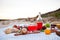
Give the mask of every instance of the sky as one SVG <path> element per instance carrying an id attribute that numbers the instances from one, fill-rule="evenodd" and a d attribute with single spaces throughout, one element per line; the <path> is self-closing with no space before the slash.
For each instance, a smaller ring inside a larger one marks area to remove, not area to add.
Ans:
<path id="1" fill-rule="evenodd" d="M 43 14 L 47 12 L 53 11 L 59 8 L 60 8 L 60 0 L 0 0 L 0 19 L 13 19 L 20 18 L 33 17 L 39 14 L 40 11 L 42 15 Z"/>

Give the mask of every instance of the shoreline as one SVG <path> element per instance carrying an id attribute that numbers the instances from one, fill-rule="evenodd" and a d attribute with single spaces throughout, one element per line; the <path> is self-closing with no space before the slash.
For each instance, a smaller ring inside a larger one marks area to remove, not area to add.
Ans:
<path id="1" fill-rule="evenodd" d="M 28 22 L 24 21 L 26 22 L 22 21 L 19 22 L 17 21 L 13 22 L 9 22 L 9 24 L 5 23 L 6 24 L 2 24 L 2 22 L 0 22 L 0 28 L 4 28 L 10 26 L 10 25 L 21 24 L 25 24 L 23 25 L 28 24 L 35 24 L 36 22 L 37 21 L 30 23 L 32 22 Z M 60 21 L 53 21 L 55 22 L 50 22 L 53 24 L 60 24 Z"/>

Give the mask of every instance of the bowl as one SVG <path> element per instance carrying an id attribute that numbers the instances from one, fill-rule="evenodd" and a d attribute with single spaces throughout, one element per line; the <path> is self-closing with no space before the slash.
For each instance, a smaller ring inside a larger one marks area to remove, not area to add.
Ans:
<path id="1" fill-rule="evenodd" d="M 56 24 L 56 26 L 59 30 L 60 28 L 60 24 Z"/>
<path id="2" fill-rule="evenodd" d="M 57 30 L 56 33 L 56 35 L 60 36 L 60 30 Z"/>

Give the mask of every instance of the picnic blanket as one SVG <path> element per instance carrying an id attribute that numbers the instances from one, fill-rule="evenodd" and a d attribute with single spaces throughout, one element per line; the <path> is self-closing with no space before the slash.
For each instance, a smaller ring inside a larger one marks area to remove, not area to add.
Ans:
<path id="1" fill-rule="evenodd" d="M 44 32 L 42 32 L 35 34 L 30 34 L 24 35 L 14 36 L 14 33 L 10 34 L 6 34 L 5 35 L 4 30 L 8 28 L 12 28 L 12 25 L 8 26 L 10 27 L 0 28 L 0 40 L 60 40 L 60 37 L 58 36 L 54 33 L 52 33 L 49 35 L 44 34 Z"/>

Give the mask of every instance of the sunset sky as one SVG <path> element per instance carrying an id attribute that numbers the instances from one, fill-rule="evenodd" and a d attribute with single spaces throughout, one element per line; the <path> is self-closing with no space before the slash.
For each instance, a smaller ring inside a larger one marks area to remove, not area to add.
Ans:
<path id="1" fill-rule="evenodd" d="M 13 19 L 20 18 L 33 17 L 37 15 L 38 15 L 39 12 L 41 12 L 41 14 L 51 11 L 55 10 L 59 8 L 60 8 L 60 0 L 0 0 L 0 19 Z"/>

